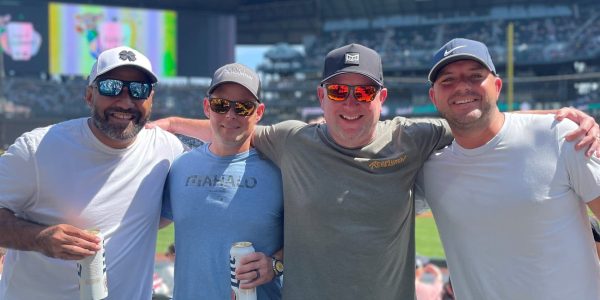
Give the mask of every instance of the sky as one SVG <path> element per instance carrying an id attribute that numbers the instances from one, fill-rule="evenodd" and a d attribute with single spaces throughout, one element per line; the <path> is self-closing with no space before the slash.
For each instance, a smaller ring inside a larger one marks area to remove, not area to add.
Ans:
<path id="1" fill-rule="evenodd" d="M 235 50 L 235 61 L 241 63 L 255 70 L 258 65 L 263 61 L 264 57 L 264 53 L 275 45 L 236 45 Z M 304 53 L 303 45 L 290 45 L 294 48 L 302 53 Z"/>
<path id="2" fill-rule="evenodd" d="M 264 54 L 272 45 L 237 45 L 235 48 L 235 61 L 241 63 L 255 70 L 258 65 L 263 61 Z"/>

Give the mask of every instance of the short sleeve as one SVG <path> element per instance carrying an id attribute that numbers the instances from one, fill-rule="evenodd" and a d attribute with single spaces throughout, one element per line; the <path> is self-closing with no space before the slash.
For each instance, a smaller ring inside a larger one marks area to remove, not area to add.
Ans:
<path id="1" fill-rule="evenodd" d="M 36 165 L 35 156 L 32 154 L 30 141 L 25 134 L 16 140 L 0 158 L 0 207 L 9 209 L 16 213 L 26 210 L 29 205 L 34 201 L 33 197 L 36 195 L 37 179 Z"/>
<path id="2" fill-rule="evenodd" d="M 589 158 L 585 156 L 585 150 L 576 151 L 574 143 L 565 141 L 564 136 L 578 127 L 570 120 L 564 120 L 557 125 L 559 129 L 558 131 L 560 146 L 560 154 L 565 163 L 569 177 L 571 187 L 580 198 L 586 203 L 600 197 L 600 159 L 594 156 Z"/>
<path id="3" fill-rule="evenodd" d="M 307 124 L 299 121 L 286 121 L 268 126 L 256 126 L 252 142 L 254 147 L 277 165 L 280 166 L 281 162 L 281 158 L 284 153 L 285 146 L 288 138 L 292 132 L 305 126 Z"/>

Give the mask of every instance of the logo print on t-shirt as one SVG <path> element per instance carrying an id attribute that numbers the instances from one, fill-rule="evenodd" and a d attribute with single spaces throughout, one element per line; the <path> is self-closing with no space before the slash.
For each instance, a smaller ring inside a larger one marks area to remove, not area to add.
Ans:
<path id="1" fill-rule="evenodd" d="M 378 160 L 371 161 L 369 164 L 369 168 L 372 169 L 376 169 L 392 167 L 400 164 L 406 161 L 408 157 L 407 156 L 406 154 L 402 154 L 399 158 L 394 159 Z"/>

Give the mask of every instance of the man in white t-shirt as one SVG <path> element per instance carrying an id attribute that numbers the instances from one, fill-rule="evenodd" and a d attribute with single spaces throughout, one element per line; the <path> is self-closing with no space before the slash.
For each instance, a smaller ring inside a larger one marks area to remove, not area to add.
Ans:
<path id="1" fill-rule="evenodd" d="M 0 299 L 22 300 L 37 299 L 66 300 L 79 299 L 78 280 L 76 261 L 92 255 L 100 249 L 99 238 L 85 229 L 98 229 L 104 238 L 108 293 L 108 299 L 151 299 L 153 266 L 163 187 L 172 160 L 184 151 L 183 146 L 175 136 L 159 129 L 144 129 L 150 115 L 157 78 L 153 72 L 150 62 L 142 53 L 128 47 L 116 47 L 100 54 L 90 73 L 85 99 L 91 110 L 91 117 L 71 120 L 34 130 L 19 137 L 0 159 L 0 246 L 8 248 L 5 262 L 6 269 L 0 282 Z"/>
<path id="2" fill-rule="evenodd" d="M 552 115 L 539 115 L 500 113 L 497 104 L 503 82 L 497 74 L 486 45 L 479 42 L 465 39 L 454 39 L 441 48 L 434 57 L 434 64 L 429 75 L 431 100 L 450 125 L 455 141 L 447 147 L 432 154 L 423 168 L 422 187 L 437 224 L 444 247 L 455 294 L 457 299 L 528 299 L 600 299 L 600 273 L 587 214 L 588 207 L 598 216 L 600 212 L 600 161 L 596 156 L 588 158 L 565 140 L 565 135 L 577 127 L 570 121 L 557 122 Z"/>

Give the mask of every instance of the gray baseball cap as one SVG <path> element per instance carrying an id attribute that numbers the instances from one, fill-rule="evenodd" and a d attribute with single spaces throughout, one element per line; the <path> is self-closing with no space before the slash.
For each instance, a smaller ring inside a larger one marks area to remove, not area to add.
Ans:
<path id="1" fill-rule="evenodd" d="M 95 79 L 99 76 L 119 67 L 126 66 L 130 66 L 135 67 L 146 73 L 151 80 L 151 83 L 155 83 L 158 81 L 157 76 L 153 73 L 150 60 L 140 52 L 127 46 L 122 46 L 114 48 L 103 51 L 98 57 L 91 70 L 88 80 L 88 85 L 92 85 Z"/>
<path id="2" fill-rule="evenodd" d="M 436 80 L 439 72 L 442 68 L 451 63 L 460 60 L 473 60 L 479 62 L 495 75 L 497 75 L 496 70 L 487 47 L 486 45 L 478 41 L 461 38 L 455 38 L 448 42 L 434 54 L 431 69 L 428 76 L 428 80 L 432 83 Z"/>
<path id="3" fill-rule="evenodd" d="M 236 83 L 241 85 L 251 92 L 258 102 L 260 102 L 260 78 L 251 68 L 239 63 L 231 63 L 223 66 L 216 70 L 212 78 L 210 86 L 207 92 L 208 96 L 213 92 L 215 88 L 221 84 L 229 82 Z"/>
<path id="4" fill-rule="evenodd" d="M 361 74 L 368 77 L 381 86 L 383 86 L 383 75 L 381 58 L 379 54 L 374 50 L 359 44 L 350 44 L 333 50 L 328 53 L 325 59 L 323 74 L 321 83 L 337 75 L 347 73 L 354 73 Z"/>

